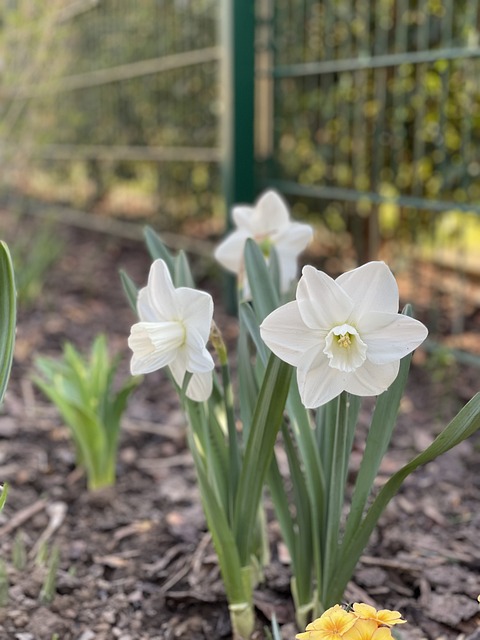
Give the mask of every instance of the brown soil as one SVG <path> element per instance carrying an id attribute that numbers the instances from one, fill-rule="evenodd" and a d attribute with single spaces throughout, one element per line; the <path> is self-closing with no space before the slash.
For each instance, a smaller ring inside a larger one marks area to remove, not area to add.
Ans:
<path id="1" fill-rule="evenodd" d="M 221 580 L 199 501 L 191 458 L 185 445 L 185 424 L 175 398 L 161 372 L 147 376 L 132 398 L 123 424 L 116 487 L 93 494 L 86 493 L 85 478 L 75 468 L 69 433 L 56 412 L 31 384 L 32 362 L 36 353 L 58 355 L 65 339 L 87 352 L 96 333 L 106 332 L 112 352 L 123 354 L 119 377 L 128 376 L 128 350 L 125 341 L 134 318 L 119 284 L 118 269 L 123 266 L 140 285 L 147 279 L 149 260 L 142 244 L 60 226 L 56 231 L 66 242 L 66 251 L 46 277 L 42 294 L 31 308 L 19 310 L 18 336 L 12 377 L 0 418 L 0 478 L 11 483 L 7 504 L 0 518 L 1 557 L 5 567 L 0 569 L 0 640 L 154 640 L 178 638 L 220 640 L 231 635 Z M 410 623 L 400 630 L 404 639 L 480 638 L 477 596 L 480 592 L 480 550 L 477 538 L 480 524 L 480 442 L 478 435 L 409 478 L 382 518 L 345 597 L 401 610 Z M 418 353 L 392 446 L 382 468 L 380 482 L 431 441 L 441 427 L 478 388 L 478 371 Z M 273 562 L 256 597 L 259 621 L 258 639 L 266 637 L 262 629 L 275 611 L 286 639 L 295 636 L 288 586 L 290 573 L 274 522 L 270 524 Z M 57 549 L 60 557 L 51 601 L 42 597 L 48 563 Z M 233 336 L 235 321 L 221 312 L 216 322 Z M 368 402 L 363 410 L 364 422 L 368 421 Z"/>

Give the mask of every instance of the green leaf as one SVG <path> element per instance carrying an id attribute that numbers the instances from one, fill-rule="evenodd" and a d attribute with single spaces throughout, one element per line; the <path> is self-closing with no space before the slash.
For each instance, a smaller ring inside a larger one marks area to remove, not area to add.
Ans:
<path id="1" fill-rule="evenodd" d="M 144 230 L 144 234 L 146 245 L 152 260 L 160 259 L 164 260 L 169 270 L 173 280 L 175 269 L 175 265 L 174 258 L 166 247 L 158 234 L 148 225 Z"/>
<path id="2" fill-rule="evenodd" d="M 0 242 L 0 349 L 0 403 L 2 402 L 10 375 L 12 362 L 15 337 L 16 317 L 16 298 L 13 267 L 11 257 L 7 246 L 4 242 Z"/>
<path id="3" fill-rule="evenodd" d="M 247 565 L 250 552 L 251 537 L 253 533 L 262 490 L 265 479 L 272 457 L 275 440 L 282 420 L 285 403 L 289 389 L 292 370 L 290 366 L 272 355 L 269 360 L 257 401 L 246 447 L 239 483 L 235 507 L 234 532 L 238 547 L 241 562 Z M 271 402 L 274 397 L 276 402 Z"/>
<path id="4" fill-rule="evenodd" d="M 296 516 L 295 521 L 293 547 L 289 549 L 292 560 L 293 573 L 295 578 L 295 591 L 296 609 L 310 603 L 312 599 L 312 573 L 313 569 L 312 562 L 313 553 L 312 524 L 312 512 L 305 477 L 290 433 L 287 426 L 282 424 L 282 433 L 290 471 Z"/>
<path id="5" fill-rule="evenodd" d="M 480 428 L 480 393 L 477 393 L 461 410 L 457 415 L 426 450 L 418 455 L 393 475 L 382 488 L 375 499 L 357 530 L 355 536 L 351 537 L 348 544 L 342 550 L 342 560 L 330 584 L 328 591 L 330 598 L 330 602 L 338 602 L 341 598 L 345 588 L 366 545 L 373 530 L 386 506 L 396 493 L 407 476 L 414 472 L 417 468 L 430 462 L 439 456 L 448 451 L 473 434 Z"/>
<path id="6" fill-rule="evenodd" d="M 249 238 L 246 242 L 244 254 L 245 264 L 255 312 L 259 324 L 264 320 L 266 316 L 279 306 L 279 297 L 273 282 L 264 257 L 261 251 L 255 242 Z"/>
<path id="7" fill-rule="evenodd" d="M 7 498 L 8 493 L 8 489 L 9 487 L 8 483 L 4 483 L 1 489 L 0 498 L 0 513 L 3 509 Z"/>
<path id="8" fill-rule="evenodd" d="M 176 257 L 174 263 L 174 272 L 172 277 L 175 287 L 184 287 L 195 288 L 195 283 L 191 271 L 188 260 L 184 251 L 182 249 Z"/>
<path id="9" fill-rule="evenodd" d="M 120 277 L 122 285 L 128 301 L 131 307 L 135 314 L 137 314 L 137 306 L 138 288 L 128 274 L 124 270 L 120 270 Z"/>
<path id="10" fill-rule="evenodd" d="M 246 328 L 240 318 L 239 334 L 237 346 L 237 360 L 239 384 L 239 388 L 238 392 L 239 398 L 240 416 L 244 431 L 251 423 L 252 417 L 255 404 L 258 393 L 258 386 L 254 371 L 251 351 Z"/>
<path id="11" fill-rule="evenodd" d="M 401 360 L 399 374 L 390 388 L 380 395 L 377 400 L 358 475 L 356 481 L 342 545 L 347 546 L 352 538 L 356 536 L 368 498 L 370 494 L 382 460 L 388 448 L 396 422 L 398 411 L 407 380 L 411 359 L 411 354 Z"/>
<path id="12" fill-rule="evenodd" d="M 115 466 L 121 415 L 125 409 L 128 397 L 138 383 L 139 378 L 130 378 L 117 394 L 113 392 L 113 383 L 118 364 L 118 358 L 109 358 L 106 336 L 100 334 L 95 339 L 88 359 L 84 359 L 71 343 L 65 343 L 62 360 L 38 357 L 35 363 L 40 376 L 34 377 L 34 382 L 57 407 L 63 419 L 70 429 L 77 451 L 77 464 L 84 466 L 87 472 L 88 484 L 91 489 L 113 484 L 115 479 Z"/>
<path id="13" fill-rule="evenodd" d="M 251 305 L 248 303 L 242 303 L 239 308 L 239 318 L 241 327 L 244 327 L 252 339 L 258 355 L 263 363 L 266 365 L 268 357 L 268 350 L 261 337 L 259 326 L 257 319 Z"/>
<path id="14" fill-rule="evenodd" d="M 190 430 L 189 435 L 190 449 L 193 455 L 200 487 L 200 492 L 209 530 L 212 535 L 213 543 L 218 557 L 222 575 L 225 585 L 229 604 L 251 602 L 252 594 L 247 592 L 245 583 L 242 577 L 242 566 L 233 534 L 228 524 L 225 511 L 219 502 L 215 491 L 211 486 L 198 443 L 194 433 Z"/>

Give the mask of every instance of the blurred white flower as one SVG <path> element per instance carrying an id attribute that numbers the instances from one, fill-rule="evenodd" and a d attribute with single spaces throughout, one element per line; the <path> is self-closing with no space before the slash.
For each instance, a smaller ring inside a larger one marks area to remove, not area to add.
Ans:
<path id="1" fill-rule="evenodd" d="M 384 262 L 371 262 L 340 276 L 336 280 L 310 266 L 305 267 L 297 288 L 296 300 L 276 309 L 265 319 L 260 328 L 263 340 L 278 357 L 297 368 L 297 380 L 303 404 L 308 408 L 318 407 L 339 395 L 344 390 L 358 396 L 376 395 L 387 389 L 397 376 L 400 359 L 412 351 L 423 342 L 428 332 L 425 326 L 417 320 L 398 313 L 399 303 L 398 287 L 391 271 Z"/>
<path id="2" fill-rule="evenodd" d="M 246 278 L 244 263 L 244 251 L 246 240 L 250 237 L 257 243 L 268 261 L 273 246 L 278 256 L 280 269 L 281 287 L 282 292 L 286 292 L 297 275 L 297 257 L 302 252 L 313 237 L 312 228 L 308 225 L 290 221 L 289 209 L 279 194 L 274 191 L 268 191 L 261 195 L 253 207 L 243 205 L 235 206 L 232 212 L 232 216 L 237 229 L 227 236 L 220 244 L 215 251 L 215 257 L 222 266 L 237 274 L 240 286 L 244 289 L 244 295 L 248 297 L 248 285 Z"/>
<path id="3" fill-rule="evenodd" d="M 168 268 L 163 260 L 156 260 L 151 267 L 147 286 L 139 291 L 137 309 L 140 321 L 132 326 L 128 344 L 133 353 L 131 361 L 131 375 L 146 374 L 168 365 L 177 384 L 182 387 L 186 371 L 193 374 L 188 386 L 186 396 L 199 402 L 208 399 L 212 390 L 212 373 L 214 362 L 206 347 L 209 336 L 213 313 L 213 302 L 211 296 L 207 293 L 184 287 L 175 289 Z"/>

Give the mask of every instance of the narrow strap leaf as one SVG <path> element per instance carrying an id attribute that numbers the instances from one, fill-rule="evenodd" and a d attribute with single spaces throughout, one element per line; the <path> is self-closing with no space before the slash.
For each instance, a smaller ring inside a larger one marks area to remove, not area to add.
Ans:
<path id="1" fill-rule="evenodd" d="M 146 245 L 150 255 L 153 260 L 160 259 L 164 260 L 168 268 L 173 279 L 175 268 L 174 258 L 166 247 L 158 234 L 149 226 L 144 227 L 144 234 Z"/>
<path id="2" fill-rule="evenodd" d="M 123 289 L 126 295 L 128 301 L 133 311 L 137 314 L 137 301 L 138 291 L 137 287 L 133 281 L 130 277 L 124 270 L 120 270 L 120 277 Z"/>
<path id="3" fill-rule="evenodd" d="M 290 366 L 272 355 L 269 360 L 257 401 L 248 439 L 239 483 L 235 508 L 234 531 L 238 546 L 240 558 L 244 565 L 248 562 L 251 538 L 253 531 L 262 490 L 273 453 L 273 448 L 283 415 L 284 408 L 289 389 L 292 370 Z M 275 402 L 271 401 L 275 396 Z"/>
<path id="4" fill-rule="evenodd" d="M 4 242 L 0 242 L 0 403 L 2 402 L 6 389 L 10 374 L 12 362 L 15 337 L 16 315 L 16 297 L 13 267 L 9 251 L 7 246 Z"/>
<path id="5" fill-rule="evenodd" d="M 365 517 L 358 528 L 355 535 L 351 537 L 348 544 L 342 551 L 342 563 L 333 577 L 328 590 L 332 602 L 339 601 L 356 565 L 381 514 L 389 502 L 397 492 L 405 478 L 421 466 L 426 464 L 454 447 L 477 431 L 480 427 L 480 393 L 477 393 L 461 410 L 426 450 L 419 454 L 392 476 L 382 488 L 369 509 Z"/>
<path id="6" fill-rule="evenodd" d="M 342 546 L 347 546 L 352 537 L 356 536 L 357 529 L 361 521 L 364 510 L 382 460 L 390 442 L 396 422 L 398 411 L 407 380 L 411 359 L 411 355 L 402 359 L 398 376 L 390 388 L 378 397 L 367 439 L 364 453 L 355 485 L 349 514 L 347 520 Z"/>
<path id="7" fill-rule="evenodd" d="M 264 257 L 261 251 L 257 245 L 252 239 L 248 239 L 245 246 L 245 264 L 254 307 L 258 323 L 262 322 L 268 314 L 278 307 L 279 303 L 279 297 L 273 283 Z"/>

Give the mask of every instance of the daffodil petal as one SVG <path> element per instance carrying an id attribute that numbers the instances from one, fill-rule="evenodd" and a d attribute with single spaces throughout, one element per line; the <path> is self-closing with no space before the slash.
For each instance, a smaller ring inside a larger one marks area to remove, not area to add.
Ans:
<path id="1" fill-rule="evenodd" d="M 137 299 L 137 312 L 140 320 L 146 322 L 154 322 L 159 320 L 158 311 L 151 305 L 148 289 L 146 286 L 139 291 Z"/>
<path id="2" fill-rule="evenodd" d="M 181 287 L 176 290 L 177 302 L 181 317 L 187 329 L 187 333 L 194 329 L 199 333 L 204 343 L 206 343 L 210 335 L 211 323 L 213 315 L 213 302 L 212 297 L 208 293 L 201 291 L 193 290 L 189 288 Z"/>
<path id="3" fill-rule="evenodd" d="M 232 210 L 232 218 L 234 223 L 238 230 L 244 231 L 250 236 L 254 234 L 255 230 L 252 224 L 253 213 L 254 211 L 254 207 L 245 205 L 235 205 Z"/>
<path id="4" fill-rule="evenodd" d="M 284 292 L 288 291 L 293 280 L 297 278 L 298 265 L 297 260 L 298 255 L 302 252 L 311 240 L 313 235 L 312 228 L 308 225 L 297 223 L 291 223 L 288 228 L 284 230 L 273 238 L 273 242 L 278 258 L 280 266 L 281 290 Z"/>
<path id="5" fill-rule="evenodd" d="M 279 255 L 280 277 L 280 288 L 282 293 L 288 292 L 294 282 L 297 278 L 298 265 L 296 256 L 286 255 Z"/>
<path id="6" fill-rule="evenodd" d="M 213 384 L 213 375 L 211 370 L 207 372 L 197 373 L 193 373 L 189 382 L 186 393 L 187 397 L 198 402 L 204 401 L 208 399 L 211 393 Z M 187 371 L 187 354 L 184 349 L 169 366 L 172 375 L 178 386 L 183 387 L 184 378 Z"/>
<path id="7" fill-rule="evenodd" d="M 297 382 L 302 402 L 306 408 L 316 408 L 328 402 L 339 395 L 345 389 L 345 379 L 347 375 L 340 371 L 329 366 L 327 357 L 322 353 L 314 358 L 312 362 L 305 362 L 305 368 L 297 368 Z"/>
<path id="8" fill-rule="evenodd" d="M 186 370 L 192 373 L 204 373 L 210 371 L 214 368 L 214 363 L 211 355 L 205 347 L 205 341 L 201 335 L 200 332 L 195 329 L 190 329 L 187 335 Z"/>
<path id="9" fill-rule="evenodd" d="M 146 374 L 168 365 L 176 356 L 177 351 L 185 337 L 184 329 L 179 323 L 173 322 L 155 323 L 142 322 L 134 324 L 131 328 L 131 332 L 128 340 L 128 344 L 133 353 L 131 364 L 131 371 L 133 375 Z"/>
<path id="10" fill-rule="evenodd" d="M 270 190 L 263 193 L 257 201 L 254 208 L 251 222 L 252 226 L 256 233 L 263 234 L 271 234 L 276 232 L 284 227 L 290 227 L 290 219 L 288 206 L 281 196 L 276 191 Z"/>
<path id="11" fill-rule="evenodd" d="M 183 387 L 183 382 L 187 369 L 186 365 L 187 361 L 187 354 L 186 349 L 180 349 L 176 354 L 176 358 L 169 363 L 169 368 L 172 375 L 176 383 L 179 387 Z"/>
<path id="12" fill-rule="evenodd" d="M 173 285 L 169 270 L 165 262 L 161 259 L 157 259 L 152 263 L 149 274 L 147 289 L 149 306 L 157 312 L 157 316 L 156 320 L 169 320 L 173 317 L 178 317 L 178 312 L 174 285 Z M 170 317 L 165 316 L 167 311 Z"/>
<path id="13" fill-rule="evenodd" d="M 333 326 L 345 323 L 352 312 L 354 305 L 353 300 L 330 276 L 310 266 L 304 266 L 302 276 L 298 284 L 296 296 L 302 318 L 305 324 L 312 329 L 324 329 L 328 332 Z"/>
<path id="14" fill-rule="evenodd" d="M 296 258 L 297 255 L 302 252 L 313 238 L 313 231 L 311 226 L 306 224 L 291 222 L 288 228 L 283 230 L 274 237 L 274 243 L 277 250 L 280 255 L 290 255 Z"/>
<path id="15" fill-rule="evenodd" d="M 367 359 L 362 366 L 352 373 L 346 375 L 344 390 L 358 396 L 371 396 L 378 395 L 387 389 L 393 382 L 398 375 L 399 367 L 399 360 L 385 364 L 378 365 L 372 363 Z"/>
<path id="16" fill-rule="evenodd" d="M 199 373 L 193 374 L 187 388 L 186 394 L 188 398 L 198 402 L 202 402 L 208 400 L 212 392 L 213 384 L 213 376 L 211 371 L 207 373 Z"/>
<path id="17" fill-rule="evenodd" d="M 299 366 L 304 360 L 304 353 L 313 351 L 319 354 L 323 347 L 326 332 L 313 331 L 304 323 L 296 301 L 292 301 L 275 310 L 266 317 L 260 327 L 261 336 L 266 345 L 281 359 L 294 366 Z"/>
<path id="18" fill-rule="evenodd" d="M 244 257 L 244 250 L 246 241 L 251 235 L 243 229 L 238 230 L 233 232 L 222 241 L 215 250 L 214 255 L 216 260 L 225 268 L 237 274 L 242 268 Z"/>
<path id="19" fill-rule="evenodd" d="M 428 334 L 427 328 L 420 322 L 406 315 L 372 312 L 362 316 L 360 330 L 362 338 L 367 345 L 367 357 L 372 363 L 380 365 L 399 360 L 414 350 L 424 341 Z"/>
<path id="20" fill-rule="evenodd" d="M 397 283 L 389 267 L 384 262 L 373 261 L 340 275 L 335 281 L 347 293 L 354 302 L 353 314 L 349 319 L 350 323 L 361 317 L 366 313 L 372 311 L 381 311 L 391 313 L 397 313 L 399 309 L 399 296 Z"/>

